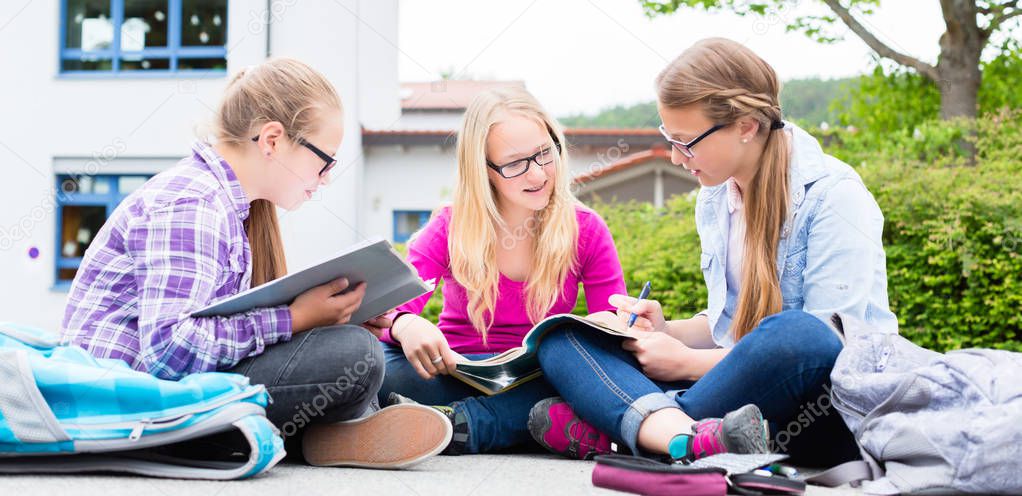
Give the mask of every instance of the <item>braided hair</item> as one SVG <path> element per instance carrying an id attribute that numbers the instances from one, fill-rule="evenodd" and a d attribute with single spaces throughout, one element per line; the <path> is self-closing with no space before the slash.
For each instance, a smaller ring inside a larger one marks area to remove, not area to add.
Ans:
<path id="1" fill-rule="evenodd" d="M 784 127 L 779 99 L 780 85 L 774 69 L 743 44 L 723 38 L 710 38 L 702 40 L 686 50 L 658 75 L 656 82 L 659 103 L 666 108 L 680 108 L 695 104 L 700 106 L 708 119 L 719 125 L 729 125 L 741 118 L 751 118 L 759 124 L 758 133 L 765 134 L 765 146 L 760 164 L 743 194 L 746 225 L 745 246 L 738 303 L 730 331 L 736 342 L 754 329 L 762 318 L 782 311 L 782 298 L 776 262 L 781 232 L 789 210 L 789 145 L 784 136 L 773 131 Z"/>

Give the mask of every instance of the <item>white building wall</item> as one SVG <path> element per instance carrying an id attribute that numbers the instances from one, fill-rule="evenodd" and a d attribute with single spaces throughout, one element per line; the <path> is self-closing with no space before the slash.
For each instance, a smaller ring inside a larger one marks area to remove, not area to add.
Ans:
<path id="1" fill-rule="evenodd" d="M 398 72 L 398 0 L 375 1 L 371 0 L 359 0 L 357 14 L 361 20 L 358 24 L 357 84 L 358 102 L 363 109 L 372 109 L 360 112 L 359 120 L 364 128 L 371 129 L 383 129 L 391 127 L 401 117 L 400 102 L 400 86 Z M 345 67 L 345 71 L 350 71 L 350 67 Z"/>
<path id="2" fill-rule="evenodd" d="M 376 129 L 389 130 L 393 129 L 408 130 L 455 130 L 459 129 L 462 123 L 463 112 L 435 111 L 407 111 L 396 121 L 387 126 L 377 128 L 367 127 L 370 129 Z"/>
<path id="3" fill-rule="evenodd" d="M 364 187 L 363 225 L 368 236 L 379 236 L 393 241 L 393 212 L 401 210 L 433 210 L 442 205 L 451 202 L 456 175 L 456 167 L 453 147 L 425 146 L 412 147 L 392 146 L 367 147 Z"/>
<path id="4" fill-rule="evenodd" d="M 315 8 L 305 8 L 305 3 L 287 2 L 293 5 L 283 10 L 272 26 L 271 55 L 297 57 L 322 71 L 339 90 L 345 109 L 345 135 L 330 185 L 320 189 L 315 198 L 296 211 L 281 213 L 281 223 L 289 267 L 298 268 L 310 265 L 367 236 L 358 222 L 361 201 L 364 164 L 361 142 L 361 126 L 395 120 L 399 114 L 397 72 L 397 1 L 345 0 L 337 2 L 316 2 Z"/>
<path id="5" fill-rule="evenodd" d="M 618 160 L 624 157 L 628 153 L 614 152 L 610 152 L 602 148 L 597 150 L 587 148 L 579 150 L 569 150 L 569 161 L 571 173 L 574 177 L 582 175 L 598 173 Z"/>
<path id="6" fill-rule="evenodd" d="M 53 289 L 56 232 L 54 164 L 81 163 L 97 173 L 163 167 L 188 153 L 199 125 L 210 120 L 228 77 L 106 78 L 74 79 L 58 75 L 59 1 L 39 2 L 0 2 L 0 110 L 0 165 L 4 173 L 0 186 L 0 319 L 57 329 L 62 316 L 67 292 Z M 397 118 L 396 37 L 397 29 L 397 0 L 347 0 L 340 2 L 299 2 L 277 0 L 271 4 L 273 54 L 298 57 L 323 71 L 339 89 L 346 105 L 346 135 L 334 184 L 324 190 L 321 197 L 295 213 L 282 216 L 289 261 L 297 268 L 360 238 L 357 225 L 362 170 L 360 120 Z M 228 15 L 228 75 L 265 58 L 267 29 L 259 21 L 267 16 L 266 0 L 230 0 Z M 373 39 L 356 18 L 360 17 L 393 43 Z M 28 255 L 32 248 L 39 250 L 36 259 Z M 379 71 L 380 78 L 368 72 Z"/>

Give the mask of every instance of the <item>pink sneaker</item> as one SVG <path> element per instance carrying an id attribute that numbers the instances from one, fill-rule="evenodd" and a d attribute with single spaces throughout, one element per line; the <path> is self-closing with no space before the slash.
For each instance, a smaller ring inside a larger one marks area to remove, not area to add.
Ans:
<path id="1" fill-rule="evenodd" d="M 722 418 L 706 418 L 695 423 L 692 427 L 693 436 L 689 438 L 687 453 L 681 460 L 689 461 L 720 453 L 729 453 L 750 454 L 769 453 L 769 428 L 760 411 L 755 405 L 749 404 L 730 412 Z"/>
<path id="2" fill-rule="evenodd" d="M 716 431 L 720 429 L 720 425 L 722 422 L 722 418 L 706 418 L 696 422 L 692 427 L 692 431 L 697 434 L 703 432 Z"/>
<path id="3" fill-rule="evenodd" d="M 567 403 L 561 397 L 552 397 L 538 402 L 530 411 L 528 423 L 529 432 L 536 441 L 550 451 L 574 459 L 587 460 L 599 455 L 611 453 L 611 439 L 575 415 Z"/>

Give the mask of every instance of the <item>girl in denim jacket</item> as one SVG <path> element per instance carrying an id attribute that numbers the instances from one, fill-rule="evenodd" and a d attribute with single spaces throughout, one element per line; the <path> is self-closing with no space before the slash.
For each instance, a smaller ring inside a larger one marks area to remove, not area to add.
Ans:
<path id="1" fill-rule="evenodd" d="M 571 328 L 545 338 L 539 356 L 548 380 L 563 396 L 538 403 L 530 414 L 532 436 L 554 451 L 583 458 L 606 451 L 608 438 L 629 447 L 633 452 L 665 455 L 676 460 L 689 460 L 723 452 L 756 453 L 772 449 L 789 453 L 802 463 L 831 465 L 858 455 L 851 435 L 829 403 L 829 375 L 842 343 L 827 323 L 836 311 L 855 316 L 883 329 L 897 330 L 897 320 L 888 308 L 882 213 L 854 169 L 823 152 L 816 140 L 781 117 L 778 78 L 770 66 L 743 45 L 726 39 L 705 39 L 685 51 L 657 76 L 658 108 L 663 124 L 660 129 L 672 148 L 672 162 L 696 175 L 702 187 L 697 198 L 696 219 L 701 242 L 701 264 L 708 290 L 708 308 L 688 319 L 666 321 L 659 302 L 615 295 L 610 298 L 621 319 L 637 313 L 633 339 L 624 340 Z"/>

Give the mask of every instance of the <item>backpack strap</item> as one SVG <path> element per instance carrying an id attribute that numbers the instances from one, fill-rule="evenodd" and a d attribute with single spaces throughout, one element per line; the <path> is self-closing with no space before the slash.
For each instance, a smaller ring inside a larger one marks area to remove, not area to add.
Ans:
<path id="1" fill-rule="evenodd" d="M 884 472 L 875 459 L 858 444 L 862 459 L 843 463 L 814 476 L 804 479 L 807 484 L 817 485 L 827 487 L 836 487 L 845 484 L 849 484 L 853 487 L 859 487 L 863 481 L 870 481 L 875 480 L 883 476 Z"/>
<path id="2" fill-rule="evenodd" d="M 817 475 L 805 479 L 805 483 L 827 487 L 837 487 L 847 483 L 852 485 L 852 487 L 857 487 L 865 480 L 872 480 L 872 475 L 868 465 L 865 461 L 859 460 L 855 460 L 838 465 L 827 470 Z"/>
<path id="3" fill-rule="evenodd" d="M 7 440 L 26 444 L 66 442 L 70 439 L 57 420 L 38 387 L 25 349 L 0 348 L 0 441 Z"/>

